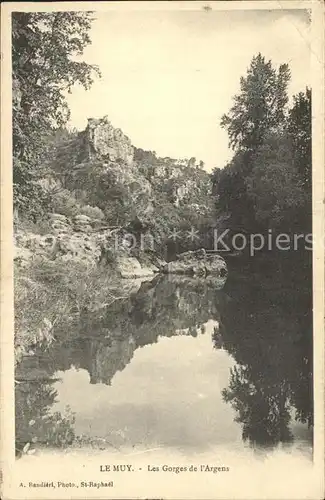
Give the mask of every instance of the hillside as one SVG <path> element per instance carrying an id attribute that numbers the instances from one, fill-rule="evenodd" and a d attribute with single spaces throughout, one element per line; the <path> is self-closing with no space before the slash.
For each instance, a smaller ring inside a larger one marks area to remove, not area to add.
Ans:
<path id="1" fill-rule="evenodd" d="M 47 204 L 46 220 L 50 220 L 54 214 L 71 219 L 82 215 L 90 218 L 92 226 L 124 229 L 136 237 L 150 235 L 155 247 L 151 249 L 166 257 L 171 244 L 170 237 L 177 232 L 179 243 L 184 240 L 185 232 L 193 229 L 199 233 L 211 223 L 213 203 L 211 195 L 210 178 L 207 172 L 203 170 L 201 161 L 197 164 L 195 158 L 179 160 L 170 158 L 158 158 L 154 152 L 141 150 L 133 146 L 130 139 L 119 129 L 113 127 L 108 118 L 89 119 L 86 129 L 79 133 L 70 133 L 66 130 L 58 130 L 49 141 L 49 146 L 44 160 L 45 174 L 39 183 L 46 192 Z M 197 245 L 193 245 L 194 241 L 189 241 L 190 248 L 198 247 L 201 242 L 197 236 Z M 187 250 L 187 246 L 183 244 L 183 248 L 176 248 Z"/>

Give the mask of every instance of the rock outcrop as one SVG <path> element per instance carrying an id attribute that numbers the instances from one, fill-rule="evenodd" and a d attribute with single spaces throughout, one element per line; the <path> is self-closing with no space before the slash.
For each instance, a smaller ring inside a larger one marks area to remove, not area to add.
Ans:
<path id="1" fill-rule="evenodd" d="M 115 229 L 105 229 L 101 231 L 94 227 L 94 221 L 84 215 L 75 216 L 72 220 L 60 214 L 51 214 L 51 230 L 48 234 L 42 235 L 24 231 L 17 231 L 15 235 L 15 262 L 22 267 L 26 267 L 32 259 L 41 257 L 51 260 L 82 262 L 87 265 L 96 266 L 102 262 L 113 265 L 116 272 L 123 278 L 152 278 L 159 272 L 167 274 L 189 275 L 199 277 L 214 276 L 226 281 L 228 273 L 226 263 L 220 255 L 207 253 L 204 248 L 194 251 L 186 252 L 178 255 L 176 260 L 167 263 L 158 257 L 152 252 L 134 254 L 133 249 L 124 248 L 122 244 L 123 230 L 120 235 Z M 120 246 L 116 252 L 116 242 Z"/>
<path id="2" fill-rule="evenodd" d="M 164 273 L 173 274 L 186 274 L 203 277 L 209 275 L 213 275 L 225 281 L 228 274 L 226 262 L 219 254 L 210 254 L 205 251 L 205 249 L 200 249 L 195 251 L 189 251 L 178 255 L 176 260 L 170 262 L 164 266 L 163 271 Z"/>
<path id="3" fill-rule="evenodd" d="M 115 128 L 113 126 L 106 116 L 100 119 L 89 118 L 87 127 L 84 133 L 84 138 L 88 160 L 97 159 L 107 160 L 115 162 L 119 160 L 128 165 L 133 164 L 134 149 L 129 138 L 123 133 L 121 129 Z"/>
<path id="4" fill-rule="evenodd" d="M 51 260 L 80 262 L 92 266 L 96 266 L 102 262 L 113 265 L 115 270 L 123 278 L 152 278 L 166 263 L 153 255 L 141 255 L 137 258 L 130 253 L 129 249 L 123 246 L 123 230 L 117 230 L 113 228 L 98 229 L 97 225 L 98 221 L 94 220 L 87 216 L 79 214 L 70 219 L 62 214 L 50 214 L 50 231 L 44 235 L 37 234 L 21 230 L 16 231 L 14 244 L 15 252 L 15 263 L 22 267 L 26 267 L 35 258 L 42 258 Z M 116 252 L 116 245 L 120 246 Z"/>
<path id="5" fill-rule="evenodd" d="M 87 128 L 82 132 L 74 134 L 61 145 L 54 163 L 57 178 L 42 179 L 44 189 L 55 193 L 52 208 L 56 213 L 49 214 L 49 228 L 40 227 L 43 234 L 36 234 L 23 228 L 17 229 L 15 236 L 16 262 L 23 267 L 36 257 L 53 260 L 79 261 L 88 265 L 107 264 L 116 270 L 122 278 L 152 277 L 159 272 L 205 275 L 223 273 L 221 262 L 206 255 L 203 259 L 192 256 L 186 260 L 184 256 L 167 265 L 153 254 L 148 255 L 148 248 L 158 248 L 159 253 L 168 238 L 168 228 L 174 218 L 180 224 L 175 206 L 186 205 L 187 213 L 179 218 L 193 221 L 206 216 L 209 176 L 191 160 L 175 160 L 171 158 L 157 158 L 155 153 L 143 151 L 133 147 L 130 140 L 120 129 L 115 128 L 105 115 L 101 119 L 89 118 Z M 144 237 L 144 245 L 136 249 L 133 243 L 139 236 Z M 19 102 L 19 93 L 17 88 L 16 97 Z"/>
<path id="6" fill-rule="evenodd" d="M 185 183 L 180 186 L 175 186 L 174 189 L 174 206 L 179 207 L 181 202 L 183 201 L 185 197 L 189 196 L 191 192 L 193 192 L 196 188 L 196 184 L 194 180 L 187 180 Z"/>
<path id="7" fill-rule="evenodd" d="M 36 257 L 43 257 L 44 259 L 65 261 L 69 260 L 80 261 L 92 265 L 96 265 L 100 259 L 102 246 L 105 239 L 110 231 L 99 232 L 94 229 L 95 221 L 84 215 L 79 215 L 72 219 L 70 219 L 61 214 L 50 214 L 49 231 L 46 235 L 36 234 L 22 230 L 17 230 L 15 237 L 15 259 L 16 263 L 22 266 L 27 266 L 29 261 Z"/>

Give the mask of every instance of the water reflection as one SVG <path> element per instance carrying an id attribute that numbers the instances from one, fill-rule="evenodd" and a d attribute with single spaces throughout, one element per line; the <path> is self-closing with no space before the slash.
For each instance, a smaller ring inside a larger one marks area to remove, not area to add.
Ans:
<path id="1" fill-rule="evenodd" d="M 19 451 L 28 443 L 38 446 L 68 446 L 82 436 L 84 440 L 95 440 L 115 446 L 131 445 L 186 448 L 194 451 L 218 445 L 268 447 L 296 440 L 310 446 L 312 437 L 308 428 L 312 428 L 312 338 L 310 304 L 304 295 L 293 289 L 272 287 L 267 289 L 258 284 L 229 283 L 222 291 L 219 283 L 204 279 L 159 278 L 151 282 L 143 283 L 138 291 L 124 300 L 115 301 L 103 314 L 95 313 L 84 316 L 73 332 L 69 332 L 69 341 L 59 340 L 47 351 L 24 359 L 16 370 L 16 446 Z"/>
<path id="2" fill-rule="evenodd" d="M 231 407 L 222 401 L 221 392 L 229 377 L 229 370 L 233 363 L 226 353 L 214 353 L 211 347 L 211 338 L 212 324 L 206 323 L 207 334 L 198 333 L 197 337 L 182 335 L 171 337 L 163 337 L 157 342 L 137 349 L 131 363 L 121 372 L 116 372 L 110 388 L 103 384 L 89 385 L 89 374 L 84 370 L 77 371 L 73 368 L 62 375 L 62 382 L 56 385 L 60 401 L 58 408 L 62 407 L 68 400 L 77 414 L 75 429 L 76 433 L 99 439 L 106 439 L 116 447 L 143 447 L 148 449 L 163 447 L 196 452 L 207 449 L 211 445 L 218 445 L 228 443 L 240 443 L 241 439 L 240 426 L 234 422 L 234 413 Z"/>
<path id="3" fill-rule="evenodd" d="M 233 406 L 237 414 L 236 419 L 243 425 L 243 439 L 255 444 L 267 446 L 294 440 L 290 425 L 292 417 L 311 428 L 313 423 L 312 376 L 312 338 L 311 297 L 308 292 L 294 290 L 294 283 L 278 283 L 273 277 L 268 281 L 264 281 L 262 286 L 254 281 L 246 285 L 246 293 L 243 297 L 243 286 L 233 286 L 230 292 L 231 300 L 225 307 L 222 316 L 222 332 L 217 332 L 214 336 L 215 347 L 219 346 L 221 341 L 224 347 L 233 357 L 237 363 L 232 369 L 228 387 L 223 390 L 223 398 Z"/>

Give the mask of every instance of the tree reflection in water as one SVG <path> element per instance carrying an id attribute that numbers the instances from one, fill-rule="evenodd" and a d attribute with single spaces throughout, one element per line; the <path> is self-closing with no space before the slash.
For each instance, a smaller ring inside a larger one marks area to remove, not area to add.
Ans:
<path id="1" fill-rule="evenodd" d="M 73 426 L 75 421 L 75 417 L 68 407 L 63 415 L 59 412 L 51 412 L 51 408 L 55 401 L 58 393 L 53 389 L 52 385 L 56 379 L 52 381 L 46 381 L 35 380 L 16 382 L 15 397 L 15 406 L 16 456 L 20 456 L 24 451 L 28 447 L 32 444 L 43 447 L 50 446 L 59 447 L 63 448 L 73 443 L 75 436 Z"/>
<path id="2" fill-rule="evenodd" d="M 229 386 L 222 391 L 224 400 L 232 405 L 236 412 L 236 420 L 242 424 L 242 437 L 253 445 L 271 446 L 292 441 L 293 437 L 289 426 L 293 417 L 298 422 L 307 423 L 311 432 L 313 423 L 312 324 L 311 292 L 297 287 L 292 281 L 286 282 L 282 280 L 279 285 L 273 277 L 268 288 L 265 281 L 245 282 L 245 294 L 241 284 L 228 284 L 226 289 L 232 298 L 221 314 L 220 328 L 214 330 L 213 341 L 216 349 L 224 348 L 233 356 L 237 364 L 231 369 Z"/>
<path id="3" fill-rule="evenodd" d="M 143 283 L 137 293 L 122 301 L 118 301 L 105 310 L 84 316 L 74 331 L 69 332 L 69 340 L 63 335 L 56 334 L 58 339 L 48 350 L 24 359 L 16 369 L 16 446 L 20 451 L 27 442 L 36 442 L 51 446 L 64 446 L 70 444 L 75 438 L 73 427 L 75 417 L 68 412 L 65 416 L 50 411 L 57 395 L 52 386 L 56 372 L 68 370 L 72 367 L 87 369 L 91 384 L 103 383 L 110 385 L 116 373 L 123 370 L 132 360 L 135 350 L 158 341 L 163 336 L 188 335 L 194 337 L 204 332 L 206 323 L 212 319 L 220 326 L 215 328 L 212 340 L 215 349 L 224 349 L 234 358 L 236 365 L 231 369 L 229 386 L 222 391 L 224 401 L 232 405 L 236 412 L 236 420 L 242 424 L 242 439 L 256 446 L 271 446 L 292 441 L 293 435 L 290 427 L 293 414 L 296 420 L 312 426 L 313 420 L 312 391 L 312 331 L 310 302 L 307 296 L 296 289 L 272 286 L 268 289 L 257 282 L 252 284 L 246 279 L 244 287 L 240 281 L 227 283 L 224 291 L 214 280 L 181 278 L 159 279 L 149 283 Z"/>

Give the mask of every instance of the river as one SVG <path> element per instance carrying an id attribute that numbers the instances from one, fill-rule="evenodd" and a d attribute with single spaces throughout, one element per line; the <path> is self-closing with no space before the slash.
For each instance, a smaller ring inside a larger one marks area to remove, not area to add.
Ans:
<path id="1" fill-rule="evenodd" d="M 235 279 L 229 279 L 225 286 L 211 279 L 158 277 L 151 282 L 143 282 L 138 290 L 125 299 L 117 301 L 103 311 L 84 315 L 75 329 L 47 349 L 25 357 L 16 369 L 16 447 L 18 456 L 26 443 L 40 452 L 55 449 L 92 448 L 114 450 L 163 450 L 191 455 L 219 448 L 264 455 L 281 448 L 312 458 L 313 399 L 312 394 L 312 330 L 310 294 L 282 280 L 236 273 Z"/>

